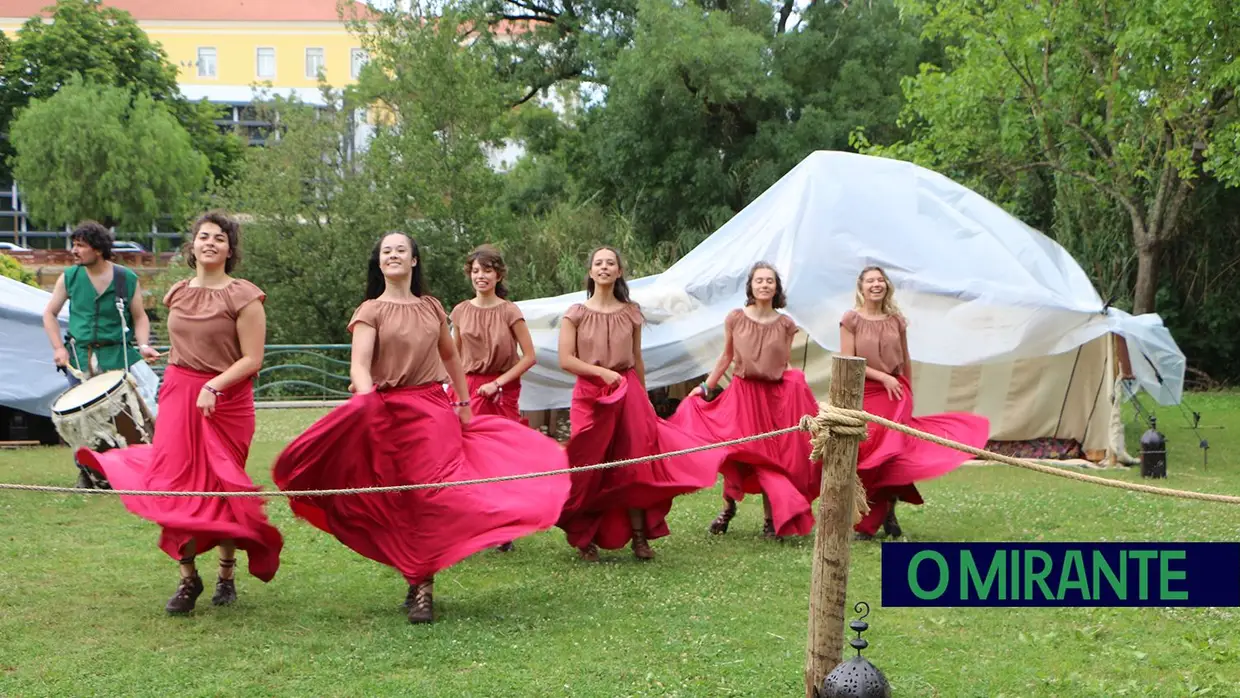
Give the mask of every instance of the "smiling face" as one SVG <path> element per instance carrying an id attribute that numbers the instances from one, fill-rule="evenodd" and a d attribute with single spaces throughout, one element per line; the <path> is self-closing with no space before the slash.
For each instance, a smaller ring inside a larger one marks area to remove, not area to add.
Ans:
<path id="1" fill-rule="evenodd" d="M 612 285 L 621 277 L 623 272 L 616 255 L 612 250 L 602 249 L 596 252 L 591 260 L 589 275 L 597 286 L 607 286 Z"/>
<path id="2" fill-rule="evenodd" d="M 396 233 L 385 236 L 379 245 L 379 266 L 385 278 L 394 280 L 408 277 L 418 262 L 414 257 L 410 240 L 403 234 Z"/>
<path id="3" fill-rule="evenodd" d="M 772 270 L 764 268 L 758 268 L 751 274 L 750 289 L 753 298 L 758 301 L 771 302 L 777 294 L 778 283 L 776 273 Z"/>
<path id="4" fill-rule="evenodd" d="M 858 290 L 864 300 L 877 304 L 881 306 L 888 293 L 888 282 L 882 270 L 873 269 L 865 272 L 861 277 L 858 283 Z"/>
<path id="5" fill-rule="evenodd" d="M 196 264 L 205 269 L 217 269 L 225 266 L 231 254 L 231 250 L 228 235 L 216 223 L 208 221 L 201 224 L 193 240 L 192 250 Z"/>
<path id="6" fill-rule="evenodd" d="M 470 279 L 473 287 L 478 294 L 485 294 L 493 292 L 498 284 L 502 279 L 498 272 L 492 267 L 484 265 L 478 261 L 474 261 L 471 266 L 470 273 Z"/>

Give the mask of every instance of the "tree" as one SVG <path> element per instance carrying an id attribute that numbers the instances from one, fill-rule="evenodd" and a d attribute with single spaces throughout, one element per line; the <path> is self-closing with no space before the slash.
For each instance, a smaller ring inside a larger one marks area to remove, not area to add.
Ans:
<path id="1" fill-rule="evenodd" d="M 143 92 L 134 97 L 127 89 L 85 84 L 75 77 L 51 98 L 35 100 L 20 112 L 11 127 L 10 138 L 16 153 L 11 162 L 16 177 L 22 182 L 33 219 L 58 227 L 86 218 L 134 229 L 147 228 L 164 213 L 180 218 L 190 213 L 206 183 L 209 169 L 206 158 L 193 148 L 188 134 L 164 106 Z"/>
<path id="2" fill-rule="evenodd" d="M 1031 177 L 1041 178 L 1052 192 L 1063 190 L 1067 179 L 1087 186 L 1094 196 L 1112 200 L 1126 216 L 1137 259 L 1132 307 L 1136 314 L 1155 310 L 1160 254 L 1183 232 L 1184 206 L 1205 165 L 1212 163 L 1214 137 L 1237 119 L 1235 89 L 1240 77 L 1232 64 L 1235 47 L 1240 44 L 1240 5 L 1224 0 L 1113 3 L 1106 0 L 1070 0 L 1030 3 L 1020 0 L 997 0 L 983 4 L 959 0 L 904 0 L 904 9 L 926 21 L 926 36 L 951 44 L 942 66 L 927 65 L 906 83 L 906 118 L 916 135 L 893 147 L 871 147 L 866 152 L 910 159 L 1001 195 L 1038 187 Z"/>
<path id="3" fill-rule="evenodd" d="M 57 0 L 49 23 L 41 17 L 33 17 L 22 26 L 9 46 L 7 60 L 3 55 L 4 44 L 0 42 L 0 134 L 6 133 L 17 112 L 33 100 L 50 98 L 76 74 L 89 83 L 125 88 L 132 93 L 145 92 L 153 100 L 164 103 L 192 135 L 196 149 L 209 156 L 214 177 L 219 181 L 227 181 L 233 174 L 243 147 L 238 137 L 221 133 L 212 120 L 219 117 L 220 108 L 204 103 L 191 103 L 181 96 L 177 83 L 177 70 L 159 44 L 151 42 L 129 13 L 88 0 Z M 5 163 L 12 154 L 11 142 L 0 140 L 0 180 L 6 175 Z"/>
<path id="4" fill-rule="evenodd" d="M 269 340 L 278 343 L 312 343 L 349 342 L 346 321 L 363 298 L 367 261 L 381 229 L 369 217 L 373 210 L 370 187 L 348 144 L 352 114 L 338 94 L 326 93 L 327 109 L 319 110 L 296 101 L 279 98 L 259 104 L 262 118 L 279 124 L 278 137 L 270 139 L 265 147 L 248 149 L 237 178 L 220 203 L 225 209 L 245 213 L 251 220 L 243 225 L 243 261 L 237 272 L 267 292 Z"/>
<path id="5" fill-rule="evenodd" d="M 496 41 L 502 76 L 520 86 L 520 102 L 536 88 L 592 83 L 604 97 L 564 116 L 565 132 L 552 153 L 533 143 L 529 160 L 516 174 L 517 184 L 535 196 L 561 182 L 577 207 L 589 200 L 632 221 L 638 238 L 645 245 L 668 243 L 678 247 L 698 240 L 731 217 L 815 149 L 850 149 L 849 132 L 861 125 L 879 142 L 889 142 L 904 134 L 894 123 L 903 102 L 899 80 L 936 55 L 932 44 L 920 41 L 917 27 L 902 20 L 892 0 L 863 3 L 808 3 L 798 15 L 792 2 L 741 1 L 595 0 L 584 3 L 491 0 L 486 7 L 492 27 L 508 27 L 503 22 L 526 21 L 529 28 Z M 535 105 L 530 100 L 519 107 L 524 115 Z"/>

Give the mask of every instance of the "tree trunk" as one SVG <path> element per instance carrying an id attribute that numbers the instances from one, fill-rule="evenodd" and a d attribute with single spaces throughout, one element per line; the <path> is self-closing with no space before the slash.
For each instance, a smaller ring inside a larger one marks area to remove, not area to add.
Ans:
<path id="1" fill-rule="evenodd" d="M 1137 273 L 1134 292 L 1133 315 L 1155 312 L 1155 300 L 1157 288 L 1157 274 L 1161 251 L 1159 242 L 1153 241 L 1137 245 L 1138 258 Z"/>

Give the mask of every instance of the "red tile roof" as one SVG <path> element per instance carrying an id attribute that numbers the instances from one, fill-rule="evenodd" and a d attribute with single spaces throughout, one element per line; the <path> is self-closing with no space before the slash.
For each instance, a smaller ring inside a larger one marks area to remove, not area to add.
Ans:
<path id="1" fill-rule="evenodd" d="M 104 0 L 103 5 L 127 11 L 138 21 L 163 20 L 204 21 L 340 21 L 336 0 Z M 55 0 L 3 0 L 0 4 L 0 17 L 30 17 L 41 14 L 50 15 L 49 8 L 55 4 Z M 363 2 L 352 2 L 352 8 L 345 7 L 345 20 L 351 19 L 354 12 L 363 17 L 371 11 Z"/>

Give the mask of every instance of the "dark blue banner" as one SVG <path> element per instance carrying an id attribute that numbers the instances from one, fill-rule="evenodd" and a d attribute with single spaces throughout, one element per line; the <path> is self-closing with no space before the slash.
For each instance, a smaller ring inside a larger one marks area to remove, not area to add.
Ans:
<path id="1" fill-rule="evenodd" d="M 891 607 L 1240 607 L 1240 543 L 896 543 L 881 544 L 882 605 Z"/>

